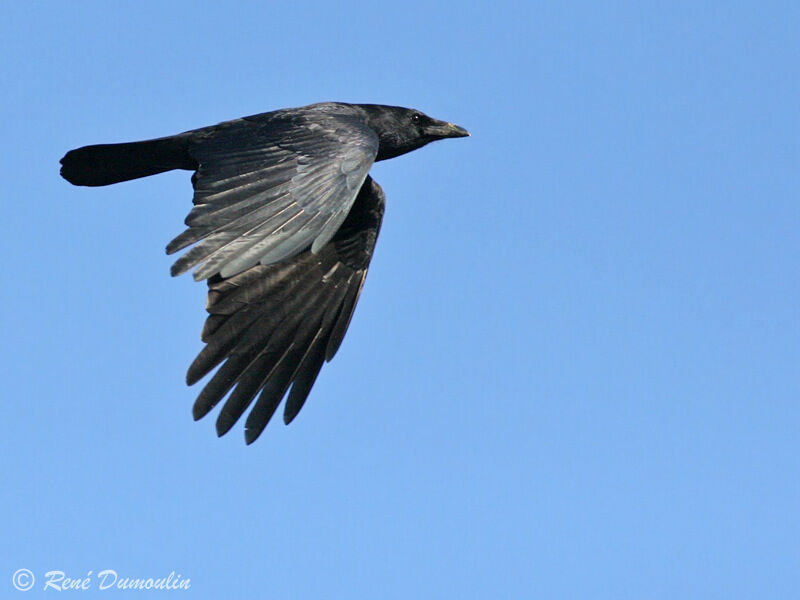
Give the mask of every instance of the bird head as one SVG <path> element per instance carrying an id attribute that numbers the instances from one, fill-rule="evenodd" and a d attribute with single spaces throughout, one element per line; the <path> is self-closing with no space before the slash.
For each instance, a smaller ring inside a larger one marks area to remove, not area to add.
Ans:
<path id="1" fill-rule="evenodd" d="M 365 111 L 368 126 L 376 132 L 379 138 L 379 148 L 376 160 L 382 160 L 392 158 L 414 150 L 436 140 L 469 136 L 469 132 L 463 128 L 452 123 L 431 118 L 418 110 L 391 106 L 363 104 L 360 107 Z"/>

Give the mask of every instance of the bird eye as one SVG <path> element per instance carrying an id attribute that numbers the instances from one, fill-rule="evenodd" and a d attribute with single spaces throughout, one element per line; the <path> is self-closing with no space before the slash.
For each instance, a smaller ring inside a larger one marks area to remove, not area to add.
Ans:
<path id="1" fill-rule="evenodd" d="M 414 113 L 411 118 L 412 122 L 413 122 L 417 123 L 421 121 L 422 117 L 423 116 L 419 113 Z"/>

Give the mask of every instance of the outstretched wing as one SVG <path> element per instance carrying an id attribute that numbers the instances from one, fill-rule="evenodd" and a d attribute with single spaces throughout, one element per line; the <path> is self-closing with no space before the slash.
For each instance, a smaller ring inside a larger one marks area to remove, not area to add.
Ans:
<path id="1" fill-rule="evenodd" d="M 310 246 L 315 254 L 331 239 L 346 217 L 378 151 L 378 139 L 374 131 L 351 115 L 314 112 L 310 115 L 280 111 L 233 121 L 197 132 L 190 142 L 189 153 L 199 166 L 193 178 L 195 206 L 184 222 L 190 227 L 166 247 L 169 254 L 196 244 L 172 265 L 172 274 L 177 275 L 197 266 L 193 276 L 198 281 L 219 274 L 226 279 L 257 264 L 267 265 L 288 258 Z"/>
<path id="2" fill-rule="evenodd" d="M 315 252 L 310 248 L 280 263 L 254 266 L 229 278 L 217 275 L 209 280 L 208 317 L 201 337 L 206 344 L 187 372 L 187 382 L 191 385 L 222 363 L 196 400 L 193 411 L 196 420 L 206 415 L 230 392 L 217 420 L 217 431 L 220 436 L 228 431 L 259 395 L 246 421 L 245 438 L 249 445 L 260 435 L 291 385 L 284 411 L 284 421 L 288 424 L 300 411 L 323 364 L 334 356 L 347 329 L 368 269 L 384 211 L 384 193 L 368 175 L 346 218 L 330 240 Z"/>

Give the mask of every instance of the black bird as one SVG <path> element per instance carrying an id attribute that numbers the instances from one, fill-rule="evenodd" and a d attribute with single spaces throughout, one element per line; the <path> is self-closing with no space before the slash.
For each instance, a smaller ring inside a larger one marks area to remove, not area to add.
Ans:
<path id="1" fill-rule="evenodd" d="M 184 222 L 189 227 L 166 246 L 168 255 L 192 246 L 171 266 L 173 276 L 194 268 L 195 280 L 208 279 L 207 319 L 201 336 L 206 345 L 188 369 L 187 384 L 191 386 L 222 363 L 197 398 L 193 408 L 194 420 L 202 418 L 230 392 L 217 420 L 217 435 L 225 434 L 259 395 L 245 425 L 245 441 L 250 444 L 259 436 L 291 386 L 284 410 L 284 423 L 290 423 L 302 407 L 324 361 L 330 361 L 338 349 L 349 324 L 368 269 L 384 211 L 384 192 L 368 173 L 373 162 L 393 158 L 440 139 L 468 136 L 467 130 L 408 108 L 367 104 L 323 103 L 268 112 L 170 136 L 141 142 L 87 146 L 70 151 L 61 160 L 61 175 L 73 185 L 102 186 L 177 169 L 193 170 L 194 206 Z"/>

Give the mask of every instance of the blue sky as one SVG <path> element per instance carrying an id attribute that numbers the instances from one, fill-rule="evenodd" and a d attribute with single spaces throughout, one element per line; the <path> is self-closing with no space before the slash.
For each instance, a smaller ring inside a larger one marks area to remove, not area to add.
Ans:
<path id="1" fill-rule="evenodd" d="M 76 579 L 112 568 L 122 577 L 163 577 L 174 571 L 192 582 L 186 598 L 796 598 L 800 590 L 800 112 L 800 9 L 795 2 L 429 3 L 81 3 L 8 3 L 0 26 L 3 138 L 2 308 L 4 345 L 2 538 L 0 584 L 3 597 L 41 597 L 46 571 L 59 570 Z M 336 359 L 325 367 L 302 413 L 289 428 L 274 421 L 257 443 L 246 448 L 241 425 L 217 440 L 212 417 L 194 424 L 189 410 L 199 388 L 185 388 L 184 371 L 199 349 L 206 290 L 187 276 L 171 279 L 164 247 L 180 230 L 191 199 L 188 173 L 178 172 L 104 188 L 74 188 L 58 177 L 58 160 L 68 148 L 157 137 L 258 112 L 328 100 L 406 105 L 469 128 L 472 138 L 443 141 L 373 168 L 389 205 L 372 267 L 349 333 Z M 27 595 L 12 588 L 12 573 L 28 568 L 37 580 Z M 80 597 L 104 597 L 96 582 Z"/>

